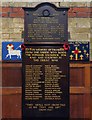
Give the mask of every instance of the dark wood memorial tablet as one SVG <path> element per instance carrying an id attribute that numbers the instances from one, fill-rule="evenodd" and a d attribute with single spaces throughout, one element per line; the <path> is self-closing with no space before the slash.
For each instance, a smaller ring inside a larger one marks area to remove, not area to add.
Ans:
<path id="1" fill-rule="evenodd" d="M 29 120 L 40 119 L 49 119 L 49 118 L 57 120 L 64 120 L 64 119 L 68 120 L 69 118 L 69 63 L 68 48 L 69 50 L 68 41 L 68 34 L 67 30 L 68 26 L 67 22 L 68 20 L 67 16 L 68 8 L 58 8 L 54 5 L 50 3 L 42 3 L 33 8 L 23 8 L 25 13 L 24 30 L 25 35 L 24 42 L 24 48 L 22 56 L 22 68 L 23 72 L 22 91 L 22 119 L 24 120 L 31 119 Z"/>
<path id="2" fill-rule="evenodd" d="M 68 38 L 67 23 L 67 14 L 68 8 L 58 8 L 52 4 L 48 3 L 43 3 L 39 5 L 34 8 L 24 8 L 25 14 L 25 27 L 24 25 L 25 29 L 24 28 L 25 42 L 29 44 L 31 43 L 29 42 L 67 42 Z"/>

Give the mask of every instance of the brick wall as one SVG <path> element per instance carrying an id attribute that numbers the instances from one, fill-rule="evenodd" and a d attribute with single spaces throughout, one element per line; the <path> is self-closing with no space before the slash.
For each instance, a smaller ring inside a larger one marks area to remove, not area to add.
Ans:
<path id="1" fill-rule="evenodd" d="M 70 9 L 68 13 L 68 18 L 69 16 L 68 23 L 69 23 L 68 26 L 69 26 L 68 29 L 70 35 L 69 36 L 69 40 L 84 41 L 90 41 L 91 44 L 89 45 L 92 46 L 92 37 L 91 33 L 92 31 L 91 27 L 92 28 L 91 24 L 92 18 L 92 10 L 91 3 L 89 2 L 63 2 L 59 3 L 57 2 L 53 2 L 57 7 L 61 7 L 63 6 L 70 7 Z M 2 23 L 2 25 L 2 41 L 0 37 L 0 42 L 3 41 L 23 41 L 22 35 L 24 28 L 24 13 L 22 9 L 22 7 L 33 7 L 37 5 L 39 3 L 23 2 L 3 2 L 2 5 L 2 22 L 0 18 L 0 23 Z M 90 51 L 92 55 L 92 47 L 91 46 L 91 49 Z M 92 57 L 91 55 L 91 59 L 92 61 Z M 1 11 L 1 7 L 0 9 Z"/>

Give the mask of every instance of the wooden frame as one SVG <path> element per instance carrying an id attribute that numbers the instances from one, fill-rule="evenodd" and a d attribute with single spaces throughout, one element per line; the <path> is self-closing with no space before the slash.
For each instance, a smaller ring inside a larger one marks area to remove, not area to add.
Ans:
<path id="1" fill-rule="evenodd" d="M 86 118 L 91 120 L 92 116 L 92 83 L 92 63 L 71 63 L 70 66 L 70 70 L 75 72 L 72 73 L 71 71 L 70 76 L 70 80 L 74 82 L 74 77 L 75 79 L 79 78 L 78 82 L 79 80 L 83 81 L 83 84 L 81 84 L 81 81 L 79 85 L 75 84 L 74 87 L 72 83 L 72 86 L 70 88 L 70 112 L 71 118 Z M 2 105 L 3 118 L 8 118 L 6 117 L 15 118 L 21 118 L 21 106 L 22 92 L 21 88 L 22 82 L 22 80 L 18 80 L 18 78 L 21 73 L 22 67 L 21 69 L 22 65 L 21 63 L 3 63 L 2 65 L 3 75 L 2 73 L 3 82 L 5 79 L 5 83 L 3 87 L 1 88 L 0 89 L 0 95 L 2 95 L 3 104 Z M 8 76 L 11 71 L 15 72 L 12 74 L 12 78 L 14 78 L 14 79 L 10 80 L 15 84 L 8 83 L 10 78 Z M 16 74 L 17 70 L 19 74 L 17 75 L 14 76 L 14 74 Z M 78 75 L 81 70 L 83 71 L 81 73 L 78 77 Z M 5 72 L 6 72 L 6 77 L 5 75 L 4 71 Z M 14 77 L 16 76 L 16 80 Z M 8 71 L 8 75 L 7 72 L 5 71 Z M 21 79 L 23 77 L 20 77 L 20 78 Z M 83 78 L 83 80 L 80 79 Z M 83 75 L 85 76 L 80 76 Z M 7 111 L 6 109 L 7 106 Z M 75 73 L 75 77 L 74 75 Z M 2 89 L 2 93 L 1 91 Z M 13 108 L 13 112 L 12 110 Z M 10 111 L 11 109 L 11 113 Z M 15 79 L 15 82 L 14 81 Z M 76 85 L 78 86 L 75 86 Z"/>

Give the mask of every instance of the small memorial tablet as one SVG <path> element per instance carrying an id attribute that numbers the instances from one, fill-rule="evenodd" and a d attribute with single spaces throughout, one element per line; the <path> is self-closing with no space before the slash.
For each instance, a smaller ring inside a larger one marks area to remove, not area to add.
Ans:
<path id="1" fill-rule="evenodd" d="M 43 3 L 39 5 L 34 8 L 24 8 L 25 14 L 25 42 L 29 43 L 32 42 L 67 42 L 68 40 L 67 38 L 68 34 L 67 27 L 67 14 L 68 8 L 58 8 L 54 5 L 49 3 Z"/>

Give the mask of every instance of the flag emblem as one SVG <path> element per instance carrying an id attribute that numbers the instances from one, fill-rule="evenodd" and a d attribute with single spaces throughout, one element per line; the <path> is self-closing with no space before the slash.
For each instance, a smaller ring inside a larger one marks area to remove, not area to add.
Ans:
<path id="1" fill-rule="evenodd" d="M 89 53 L 89 42 L 69 42 L 70 45 L 69 56 L 70 61 L 89 61 L 89 56 L 90 58 Z"/>
<path id="2" fill-rule="evenodd" d="M 2 42 L 2 60 L 22 60 L 22 53 L 21 44 L 24 42 Z"/>

